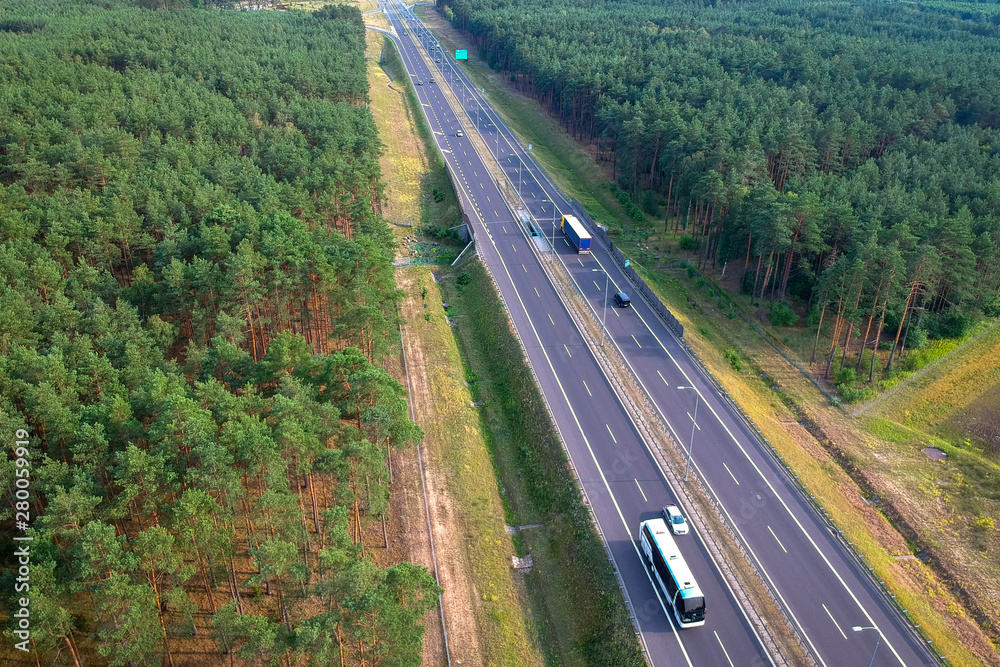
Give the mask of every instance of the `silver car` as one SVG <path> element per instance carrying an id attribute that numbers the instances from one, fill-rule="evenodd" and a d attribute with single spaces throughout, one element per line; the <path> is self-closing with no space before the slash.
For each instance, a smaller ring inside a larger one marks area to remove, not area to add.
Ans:
<path id="1" fill-rule="evenodd" d="M 662 512 L 663 518 L 667 524 L 671 527 L 672 532 L 676 535 L 688 534 L 689 530 L 688 524 L 678 508 L 673 504 L 668 504 L 663 507 Z"/>

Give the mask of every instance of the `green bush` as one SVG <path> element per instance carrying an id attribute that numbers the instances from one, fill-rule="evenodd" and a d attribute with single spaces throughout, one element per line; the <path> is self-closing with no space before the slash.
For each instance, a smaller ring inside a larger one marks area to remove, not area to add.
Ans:
<path id="1" fill-rule="evenodd" d="M 928 339 L 928 333 L 924 328 L 917 326 L 911 326 L 905 337 L 905 345 L 907 349 L 913 350 L 920 349 L 926 346 Z"/>
<path id="2" fill-rule="evenodd" d="M 706 282 L 704 278 L 703 277 L 699 277 L 696 282 L 696 287 L 701 288 L 705 286 Z"/>
<path id="3" fill-rule="evenodd" d="M 679 246 L 681 250 L 693 251 L 698 249 L 700 245 L 699 241 L 692 236 L 684 233 L 678 240 Z"/>
<path id="4" fill-rule="evenodd" d="M 720 297 L 716 303 L 717 307 L 721 310 L 725 310 L 728 305 L 728 300 L 724 297 Z"/>
<path id="5" fill-rule="evenodd" d="M 840 368 L 834 372 L 835 384 L 852 384 L 856 379 L 856 371 L 852 368 L 848 367 L 846 368 Z"/>
<path id="6" fill-rule="evenodd" d="M 771 308 L 768 317 L 773 326 L 786 327 L 795 325 L 798 321 L 799 317 L 788 305 L 782 302 L 777 302 Z"/>
<path id="7" fill-rule="evenodd" d="M 660 208 L 659 199 L 653 191 L 649 190 L 643 190 L 639 198 L 639 204 L 643 211 L 653 216 L 659 216 Z"/>
<path id="8" fill-rule="evenodd" d="M 810 309 L 807 314 L 806 319 L 806 326 L 811 327 L 818 326 L 821 314 L 819 307 L 814 305 Z"/>
<path id="9" fill-rule="evenodd" d="M 837 386 L 837 392 L 846 402 L 856 402 L 870 399 L 875 397 L 877 393 L 874 388 L 863 386 L 859 387 L 852 384 L 842 384 Z"/>
<path id="10" fill-rule="evenodd" d="M 928 333 L 933 337 L 938 339 L 955 338 L 961 338 L 968 334 L 981 318 L 978 312 L 963 311 L 959 312 L 951 310 L 942 314 L 932 314 L 924 318 Z"/>
<path id="11" fill-rule="evenodd" d="M 739 372 L 742 370 L 742 363 L 740 355 L 735 349 L 730 348 L 725 351 L 724 356 L 735 371 Z"/>
<path id="12" fill-rule="evenodd" d="M 472 280 L 471 275 L 465 272 L 463 272 L 458 276 L 457 280 L 457 284 L 461 286 L 468 285 Z"/>
<path id="13" fill-rule="evenodd" d="M 689 278 L 694 278 L 697 274 L 697 270 L 694 266 L 689 264 L 688 266 L 687 264 L 687 273 Z"/>

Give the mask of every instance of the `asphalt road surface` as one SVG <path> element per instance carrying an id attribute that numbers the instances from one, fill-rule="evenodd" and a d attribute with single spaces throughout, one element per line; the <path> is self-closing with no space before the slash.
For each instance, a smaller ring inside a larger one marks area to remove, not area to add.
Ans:
<path id="1" fill-rule="evenodd" d="M 578 255 L 556 228 L 561 213 L 573 213 L 570 205 L 504 125 L 454 59 L 407 9 L 385 2 L 392 36 L 474 231 L 478 252 L 494 277 L 621 576 L 650 662 L 654 665 L 771 665 L 771 660 L 697 532 L 675 538 L 706 598 L 706 625 L 680 631 L 672 614 L 667 614 L 638 549 L 638 522 L 658 515 L 663 503 L 685 503 L 674 493 L 539 263 L 538 253 L 547 251 L 548 243 L 529 237 L 501 195 L 495 159 L 549 239 L 599 320 L 606 314 L 607 343 L 618 347 L 677 441 L 687 448 L 692 441 L 692 470 L 708 487 L 783 606 L 816 662 L 827 667 L 868 664 L 874 654 L 875 665 L 937 665 L 937 661 L 797 488 L 792 480 L 634 289 L 595 237 L 593 255 Z M 632 308 L 618 309 L 606 296 L 624 290 L 632 299 Z"/>

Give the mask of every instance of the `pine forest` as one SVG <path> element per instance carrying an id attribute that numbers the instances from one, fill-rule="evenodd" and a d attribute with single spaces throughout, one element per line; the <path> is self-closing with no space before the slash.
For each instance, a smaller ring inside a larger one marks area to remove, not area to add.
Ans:
<path id="1" fill-rule="evenodd" d="M 388 452 L 420 441 L 421 431 L 408 419 L 405 391 L 381 363 L 398 344 L 397 292 L 392 273 L 394 243 L 380 212 L 380 142 L 368 106 L 363 25 L 359 9 L 340 6 L 314 12 L 149 11 L 117 0 L 4 2 L 0 6 L 0 417 L 4 433 L 25 433 L 32 488 L 30 504 L 16 500 L 14 460 L 1 456 L 5 480 L 4 527 L 13 526 L 15 509 L 31 514 L 31 665 L 170 665 L 191 663 L 191 641 L 202 648 L 196 664 L 419 665 L 425 611 L 436 606 L 439 589 L 426 569 L 407 563 L 379 568 L 366 555 L 364 528 L 378 523 L 388 507 Z M 16 557 L 4 547 L 4 610 L 15 609 Z"/>
<path id="2" fill-rule="evenodd" d="M 505 0 L 437 0 L 441 13 L 472 37 L 491 66 L 553 113 L 574 137 L 591 145 L 595 159 L 610 165 L 619 196 L 640 228 L 654 215 L 664 231 L 675 233 L 698 267 L 737 273 L 742 291 L 753 296 L 758 320 L 767 302 L 790 314 L 794 304 L 816 332 L 810 359 L 828 379 L 852 380 L 877 381 L 898 361 L 900 352 L 932 338 L 961 337 L 983 317 L 1000 315 L 1000 68 L 1000 12 L 996 3 L 921 3 L 872 0 L 814 3 L 774 0 L 743 2 L 636 0 Z"/>

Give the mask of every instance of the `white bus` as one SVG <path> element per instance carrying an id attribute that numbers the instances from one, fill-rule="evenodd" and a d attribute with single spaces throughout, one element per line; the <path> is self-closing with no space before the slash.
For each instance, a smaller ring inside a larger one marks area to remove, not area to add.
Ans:
<path id="1" fill-rule="evenodd" d="M 661 517 L 641 522 L 640 527 L 640 539 L 643 555 L 652 572 L 654 582 L 659 588 L 667 604 L 672 607 L 675 618 L 682 628 L 697 627 L 705 624 L 705 599 L 681 553 L 677 547 L 668 527 Z"/>

